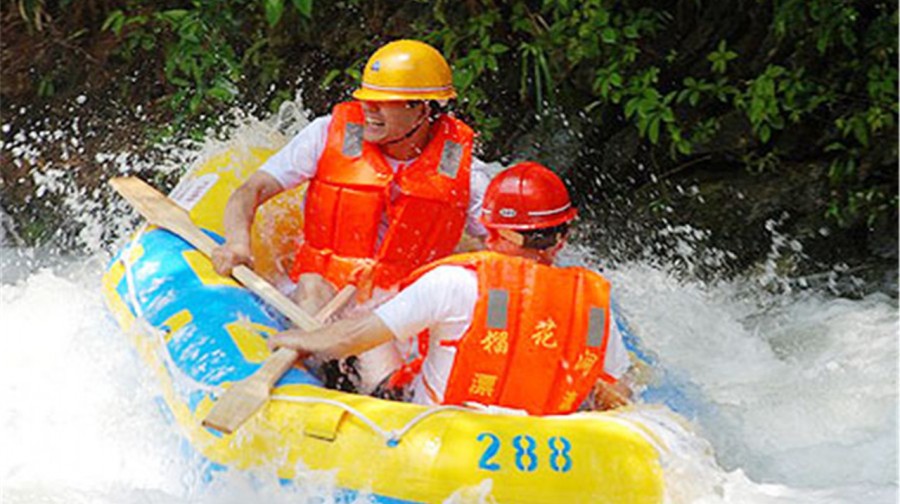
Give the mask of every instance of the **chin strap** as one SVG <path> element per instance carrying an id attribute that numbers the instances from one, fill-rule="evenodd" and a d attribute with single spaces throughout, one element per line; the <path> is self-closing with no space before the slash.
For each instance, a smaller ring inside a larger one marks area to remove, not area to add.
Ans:
<path id="1" fill-rule="evenodd" d="M 422 112 L 417 119 L 416 123 L 406 134 L 399 138 L 381 143 L 381 145 L 392 145 L 399 142 L 403 141 L 409 138 L 417 132 L 427 121 L 427 111 L 424 102 Z"/>

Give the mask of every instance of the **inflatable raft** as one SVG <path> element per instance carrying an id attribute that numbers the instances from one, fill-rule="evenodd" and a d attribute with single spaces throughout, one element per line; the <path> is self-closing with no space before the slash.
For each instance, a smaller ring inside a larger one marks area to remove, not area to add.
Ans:
<path id="1" fill-rule="evenodd" d="M 312 374 L 296 366 L 279 381 L 268 404 L 231 436 L 200 426 L 217 397 L 233 383 L 251 375 L 269 355 L 264 338 L 287 327 L 285 321 L 257 297 L 231 280 L 216 275 L 207 259 L 181 239 L 164 230 L 145 225 L 113 258 L 101 283 L 107 305 L 161 385 L 164 400 L 191 446 L 214 465 L 275 472 L 285 483 L 320 472 L 333 480 L 340 496 L 368 495 L 372 501 L 391 503 L 436 502 L 485 495 L 497 502 L 534 503 L 656 503 L 662 501 L 664 486 L 659 442 L 653 433 L 621 412 L 587 413 L 547 417 L 525 416 L 503 411 L 411 405 L 325 389 Z M 229 195 L 271 152 L 249 150 L 245 152 L 230 151 L 214 158 L 185 177 L 171 195 L 211 237 L 221 242 L 223 209 Z M 254 228 L 255 253 L 257 271 L 275 281 L 284 276 L 300 223 L 301 189 L 278 196 L 263 207 Z"/>

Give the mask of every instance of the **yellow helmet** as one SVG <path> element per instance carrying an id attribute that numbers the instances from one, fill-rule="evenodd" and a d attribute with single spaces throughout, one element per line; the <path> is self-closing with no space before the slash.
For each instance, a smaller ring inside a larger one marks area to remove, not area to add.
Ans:
<path id="1" fill-rule="evenodd" d="M 409 40 L 399 40 L 385 45 L 376 51 L 369 59 L 365 66 L 361 87 L 353 92 L 353 97 L 359 100 L 376 101 L 409 100 L 447 100 L 457 97 L 452 81 L 452 72 L 444 57 L 435 49 L 429 45 L 419 41 Z"/>

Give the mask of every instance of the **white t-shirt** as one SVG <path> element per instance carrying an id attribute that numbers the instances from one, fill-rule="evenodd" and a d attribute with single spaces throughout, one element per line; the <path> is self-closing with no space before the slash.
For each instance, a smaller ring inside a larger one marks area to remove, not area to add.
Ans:
<path id="1" fill-rule="evenodd" d="M 328 129 L 331 121 L 331 114 L 314 120 L 302 130 L 283 148 L 267 159 L 260 169 L 271 175 L 287 190 L 299 185 L 315 176 L 319 160 L 326 146 Z M 470 196 L 465 231 L 472 236 L 483 236 L 487 234 L 486 230 L 479 221 L 484 194 L 490 180 L 486 164 L 473 156 L 470 172 Z M 415 160 L 398 160 L 385 155 L 385 157 L 395 173 Z M 378 236 L 383 236 L 387 226 L 387 216 L 385 216 Z"/>
<path id="2" fill-rule="evenodd" d="M 442 402 L 450 373 L 456 356 L 456 347 L 441 345 L 442 341 L 455 342 L 460 340 L 471 324 L 478 297 L 478 280 L 475 272 L 462 266 L 444 265 L 431 270 L 387 302 L 378 307 L 374 312 L 394 334 L 402 350 L 408 350 L 417 343 L 416 335 L 426 328 L 430 333 L 428 354 L 422 366 L 422 370 L 413 383 L 413 402 L 421 404 L 438 404 Z M 610 322 L 610 339 L 605 353 L 604 371 L 619 379 L 630 367 L 630 359 L 621 335 L 615 323 Z"/>

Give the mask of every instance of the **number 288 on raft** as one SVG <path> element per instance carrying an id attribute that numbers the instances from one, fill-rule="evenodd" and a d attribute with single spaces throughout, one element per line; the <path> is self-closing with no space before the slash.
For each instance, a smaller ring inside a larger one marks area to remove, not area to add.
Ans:
<path id="1" fill-rule="evenodd" d="M 490 471 L 498 471 L 502 469 L 501 464 L 494 459 L 502 450 L 515 450 L 515 469 L 524 472 L 532 472 L 543 467 L 549 467 L 552 471 L 565 473 L 571 470 L 573 462 L 570 453 L 572 447 L 571 443 L 567 438 L 560 436 L 553 436 L 546 440 L 547 451 L 541 448 L 533 436 L 527 435 L 518 435 L 512 438 L 511 446 L 505 446 L 497 435 L 487 432 L 483 432 L 476 437 L 477 442 L 486 443 L 478 464 L 479 469 Z"/>

